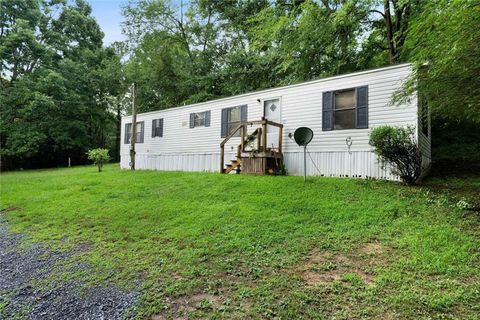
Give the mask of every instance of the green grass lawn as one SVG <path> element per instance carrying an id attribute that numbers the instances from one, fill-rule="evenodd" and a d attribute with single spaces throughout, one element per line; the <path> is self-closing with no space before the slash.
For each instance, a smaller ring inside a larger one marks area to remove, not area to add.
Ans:
<path id="1" fill-rule="evenodd" d="M 11 231 L 27 234 L 33 242 L 46 242 L 54 247 L 67 249 L 78 244 L 89 244 L 90 250 L 71 259 L 89 262 L 97 272 L 63 274 L 64 278 L 78 277 L 89 283 L 114 283 L 128 290 L 140 290 L 142 294 L 139 318 L 157 315 L 157 319 L 170 318 L 187 312 L 191 318 L 257 318 L 354 319 L 365 318 L 388 319 L 478 319 L 480 314 L 480 219 L 477 211 L 462 211 L 455 204 L 461 197 L 472 204 L 480 189 L 480 177 L 432 179 L 422 187 L 407 187 L 391 182 L 329 178 L 313 178 L 304 186 L 302 177 L 279 177 L 143 171 L 121 171 L 117 165 L 108 165 L 101 174 L 93 167 L 17 172 L 1 174 L 1 211 Z"/>

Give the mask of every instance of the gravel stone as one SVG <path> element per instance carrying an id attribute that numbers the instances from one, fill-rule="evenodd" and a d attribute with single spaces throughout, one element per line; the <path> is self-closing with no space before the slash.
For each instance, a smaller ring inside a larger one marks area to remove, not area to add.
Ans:
<path id="1" fill-rule="evenodd" d="M 89 250 L 85 245 L 79 246 L 68 252 L 58 252 L 50 250 L 42 244 L 38 243 L 26 246 L 24 242 L 24 236 L 10 233 L 6 221 L 0 217 L 0 319 L 7 319 L 19 317 L 29 319 L 130 319 L 134 318 L 139 296 L 139 292 L 125 292 L 113 286 L 103 286 L 87 287 L 79 281 L 52 281 L 47 288 L 35 288 L 35 281 L 54 275 L 56 264 L 74 255 Z M 77 268 L 84 270 L 89 268 L 88 264 L 80 263 Z"/>

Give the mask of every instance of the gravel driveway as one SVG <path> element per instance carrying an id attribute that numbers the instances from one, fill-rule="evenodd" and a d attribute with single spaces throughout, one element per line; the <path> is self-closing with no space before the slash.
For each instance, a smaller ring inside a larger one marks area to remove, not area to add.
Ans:
<path id="1" fill-rule="evenodd" d="M 79 281 L 51 281 L 48 286 L 36 287 L 35 282 L 55 275 L 54 266 L 60 262 L 89 248 L 80 246 L 68 252 L 57 252 L 51 251 L 41 244 L 26 245 L 22 244 L 23 236 L 10 233 L 6 222 L 0 215 L 0 319 L 18 318 L 23 319 L 130 319 L 135 317 L 135 308 L 139 296 L 138 292 L 123 292 L 119 288 L 108 286 L 86 287 Z M 77 268 L 89 268 L 86 264 Z"/>

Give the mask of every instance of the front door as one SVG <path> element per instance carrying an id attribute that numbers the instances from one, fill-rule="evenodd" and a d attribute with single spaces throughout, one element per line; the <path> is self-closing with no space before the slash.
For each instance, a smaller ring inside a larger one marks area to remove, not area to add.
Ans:
<path id="1" fill-rule="evenodd" d="M 267 120 L 278 123 L 281 123 L 281 109 L 280 98 L 264 100 L 264 116 Z M 267 148 L 273 148 L 278 149 L 279 132 L 279 128 L 274 126 L 269 125 L 267 128 Z"/>

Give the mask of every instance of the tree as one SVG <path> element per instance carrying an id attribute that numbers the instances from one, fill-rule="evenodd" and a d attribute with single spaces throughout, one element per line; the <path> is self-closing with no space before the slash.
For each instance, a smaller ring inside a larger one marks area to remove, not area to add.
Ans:
<path id="1" fill-rule="evenodd" d="M 386 46 L 386 49 L 388 53 L 389 63 L 394 64 L 406 60 L 407 55 L 406 55 L 404 46 L 406 37 L 409 29 L 409 24 L 420 6 L 420 0 L 383 0 L 383 12 L 375 9 L 371 11 L 379 14 L 384 23 L 384 30 Z"/>
<path id="2" fill-rule="evenodd" d="M 406 45 L 410 53 L 410 59 L 414 65 L 415 74 L 406 86 L 405 96 L 418 90 L 431 108 L 433 117 L 455 122 L 462 121 L 468 121 L 479 124 L 480 120 L 480 61 L 480 33 L 477 28 L 480 24 L 480 2 L 476 0 L 432 0 L 425 3 L 417 19 L 412 23 L 407 36 Z"/>
<path id="3" fill-rule="evenodd" d="M 98 149 L 94 149 L 87 151 L 88 159 L 94 162 L 94 163 L 98 168 L 98 172 L 101 172 L 103 167 L 104 163 L 107 163 L 111 159 L 109 155 L 109 151 L 108 149 L 96 148 Z"/>
<path id="4" fill-rule="evenodd" d="M 100 94 L 102 105 L 105 105 L 107 109 L 103 112 L 110 116 L 108 117 L 114 124 L 114 128 L 108 122 L 104 130 L 108 133 L 107 137 L 109 138 L 105 145 L 113 146 L 113 158 L 116 162 L 120 161 L 121 126 L 121 117 L 126 114 L 129 104 L 129 100 L 127 96 L 128 86 L 126 82 L 125 70 L 120 58 L 124 55 L 122 43 L 113 43 L 110 47 L 106 49 L 107 55 L 101 62 L 101 66 L 97 72 L 97 77 L 102 80 L 100 87 Z M 115 132 L 114 135 L 110 133 Z"/>
<path id="5" fill-rule="evenodd" d="M 348 72 L 358 70 L 357 59 L 360 47 L 360 36 L 364 30 L 362 24 L 369 13 L 369 7 L 358 1 L 321 1 L 320 3 L 310 0 L 292 3 L 285 1 L 265 9 L 250 20 L 251 24 L 250 32 L 252 40 L 252 47 L 262 55 L 266 55 L 277 61 L 277 65 L 274 71 L 281 75 L 284 83 L 302 81 L 322 76 Z"/>
<path id="6" fill-rule="evenodd" d="M 126 73 L 128 80 L 138 83 L 138 101 L 140 111 L 146 111 L 171 107 L 187 103 L 193 103 L 255 89 L 270 85 L 261 80 L 271 74 L 257 69 L 259 57 L 248 52 L 247 24 L 246 19 L 267 5 L 268 1 L 230 1 L 222 2 L 210 0 L 196 0 L 178 8 L 165 1 L 157 1 L 133 3 L 124 8 L 125 22 L 124 29 L 129 38 L 128 42 L 131 49 L 130 58 L 126 66 Z"/>
<path id="7" fill-rule="evenodd" d="M 52 166 L 67 162 L 67 158 L 71 157 L 74 163 L 80 163 L 86 160 L 85 152 L 93 145 L 105 146 L 108 140 L 107 126 L 112 122 L 112 116 L 102 99 L 111 88 L 105 88 L 99 71 L 104 67 L 102 61 L 111 57 L 112 53 L 102 47 L 103 34 L 91 14 L 90 6 L 84 1 L 78 0 L 74 3 L 63 1 L 45 1 L 39 0 L 21 1 L 13 0 L 0 2 L 0 23 L 1 91 L 0 96 L 1 106 L 0 131 L 2 167 L 43 166 Z"/>

